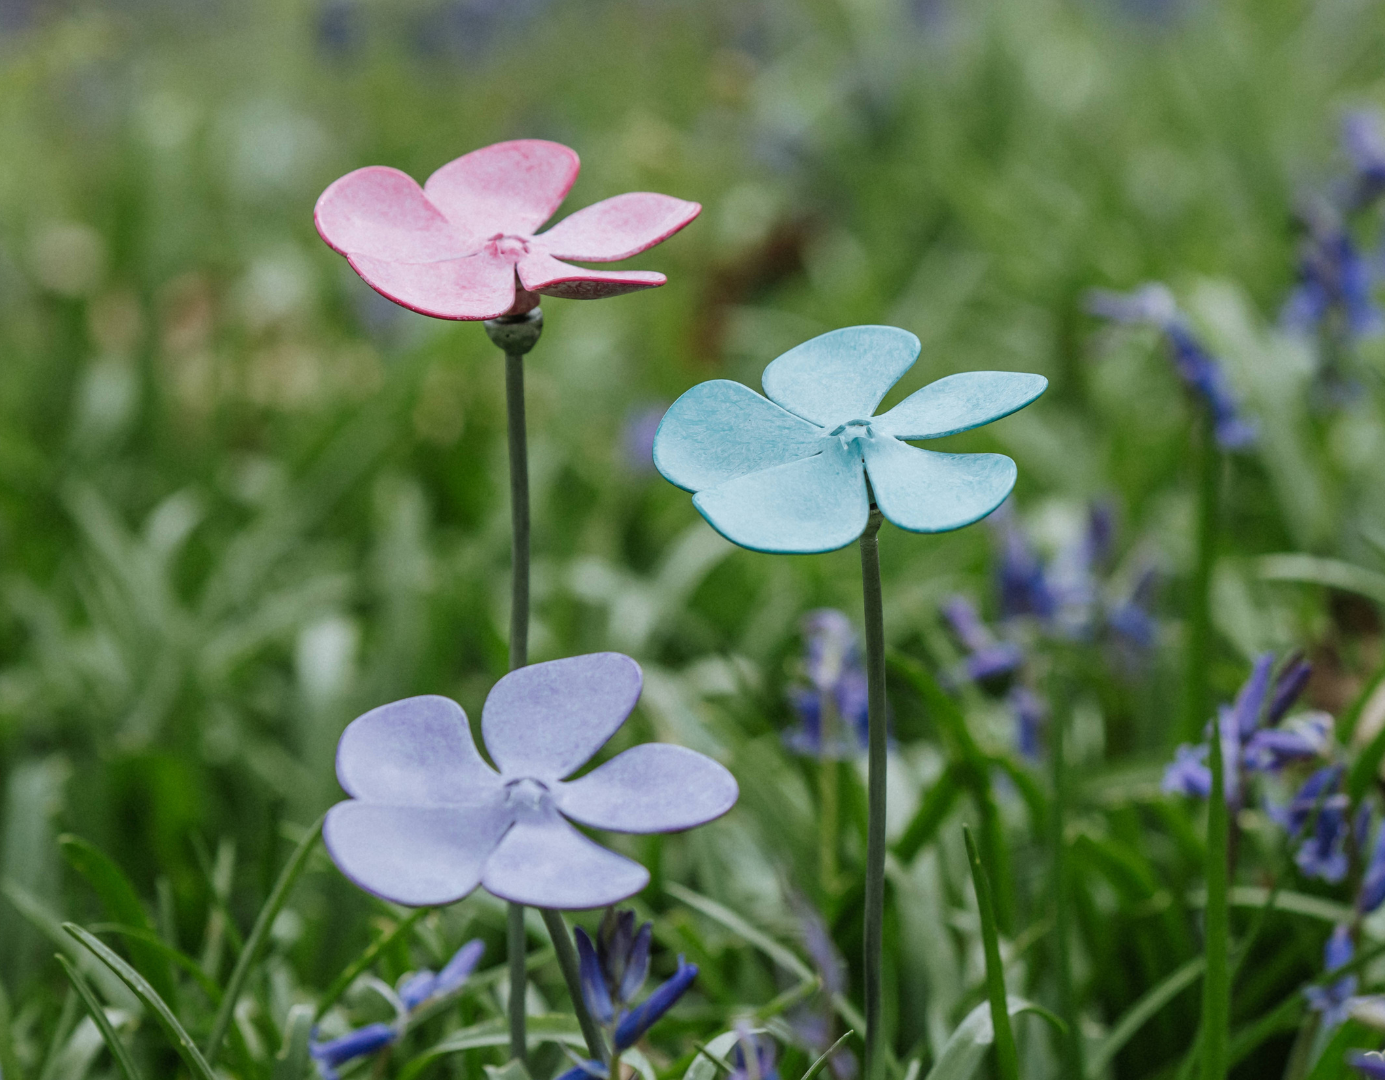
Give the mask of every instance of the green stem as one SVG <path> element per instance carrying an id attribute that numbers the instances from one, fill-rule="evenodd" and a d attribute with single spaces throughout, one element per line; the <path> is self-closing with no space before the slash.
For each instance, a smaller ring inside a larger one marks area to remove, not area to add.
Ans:
<path id="1" fill-rule="evenodd" d="M 1061 1058 L 1066 1076 L 1082 1077 L 1084 1072 L 1069 953 L 1070 917 L 1067 889 L 1065 822 L 1066 796 L 1065 726 L 1069 713 L 1070 697 L 1065 673 L 1058 673 L 1051 681 L 1050 753 L 1052 772 L 1052 801 L 1050 815 L 1050 830 L 1054 915 L 1054 960 L 1057 984 L 1059 1015 L 1067 1025 L 1067 1031 L 1061 1039 Z"/>
<path id="2" fill-rule="evenodd" d="M 1209 665 L 1211 644 L 1211 585 L 1216 553 L 1218 525 L 1219 484 L 1222 462 L 1209 418 L 1204 417 L 1201 424 L 1200 443 L 1196 449 L 1198 490 L 1197 495 L 1196 548 L 1188 615 L 1184 679 L 1185 693 L 1182 731 L 1184 740 L 1198 741 L 1210 711 Z"/>
<path id="3" fill-rule="evenodd" d="M 969 829 L 964 824 L 963 831 L 978 905 L 985 959 L 987 990 L 993 1026 L 997 1068 L 1000 1080 L 1019 1080 L 1018 1056 L 1009 1014 L 1003 969 L 999 949 L 994 908 L 989 881 L 974 840 Z"/>
<path id="4" fill-rule="evenodd" d="M 527 1063 L 526 1028 L 526 942 L 523 904 L 509 903 L 507 913 L 507 947 L 510 984 L 508 1006 L 510 1029 L 510 1057 Z"/>
<path id="5" fill-rule="evenodd" d="M 884 910 L 887 737 L 883 603 L 878 547 L 878 533 L 883 516 L 872 503 L 868 524 L 860 539 L 868 688 L 869 741 L 868 746 L 868 819 L 865 894 L 864 958 L 865 974 L 865 1080 L 881 1080 L 883 1073 L 884 1035 L 882 1028 L 882 966 Z"/>
<path id="6" fill-rule="evenodd" d="M 574 1010 L 591 1058 L 604 1064 L 609 1064 L 610 1057 L 599 1027 L 587 1008 L 582 991 L 578 957 L 563 917 L 560 911 L 540 908 L 541 913 L 552 940 L 556 955 L 573 1003 Z"/>
<path id="7" fill-rule="evenodd" d="M 208 1066 L 213 1066 L 234 1016 L 234 1010 L 261 949 L 267 941 L 272 925 L 322 833 L 323 819 L 319 818 L 300 842 L 285 866 L 260 912 L 240 954 L 227 985 L 208 1040 L 204 1056 Z"/>

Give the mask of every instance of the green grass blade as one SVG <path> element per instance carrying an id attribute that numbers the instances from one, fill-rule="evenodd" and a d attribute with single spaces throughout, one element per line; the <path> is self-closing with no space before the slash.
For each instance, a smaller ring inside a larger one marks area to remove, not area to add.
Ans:
<path id="1" fill-rule="evenodd" d="M 71 957 L 98 986 L 106 1000 L 128 1010 L 138 1010 L 138 1000 L 130 991 L 122 980 L 78 946 L 64 930 L 62 921 L 39 900 L 16 883 L 7 879 L 0 882 L 0 891 L 26 920 L 55 946 Z"/>
<path id="2" fill-rule="evenodd" d="M 958 779 L 960 767 L 950 762 L 922 800 L 913 818 L 893 847 L 893 853 L 904 865 L 910 863 L 919 852 L 932 841 L 962 792 L 962 787 Z"/>
<path id="3" fill-rule="evenodd" d="M 9 999 L 4 987 L 3 980 L 0 980 L 0 1076 L 12 1076 L 17 1078 L 21 1076 L 14 1043 L 14 1034 L 12 1026 L 12 1014 Z"/>
<path id="4" fill-rule="evenodd" d="M 999 948 L 995 915 L 989 882 L 976 845 L 969 828 L 962 826 L 978 905 L 985 956 L 987 992 L 990 1006 L 998 1071 L 1001 1080 L 1019 1080 L 1018 1056 L 1011 1025 Z"/>
<path id="5" fill-rule="evenodd" d="M 202 968 L 196 960 L 167 943 L 156 933 L 150 930 L 118 923 L 97 923 L 87 928 L 95 935 L 113 933 L 144 945 L 188 973 L 208 997 L 214 1006 L 220 1003 L 223 995 L 221 989 Z"/>
<path id="6" fill-rule="evenodd" d="M 411 931 L 418 921 L 434 909 L 420 908 L 413 911 L 390 930 L 373 942 L 350 964 L 337 976 L 321 997 L 315 1012 L 314 1021 L 319 1020 L 347 989 L 354 980 L 373 963 L 379 955 L 401 937 Z"/>
<path id="7" fill-rule="evenodd" d="M 206 1061 L 214 1063 L 232 1021 L 234 1009 L 260 950 L 266 942 L 271 927 L 321 835 L 323 819 L 319 819 L 300 842 L 285 866 L 260 912 L 229 980 L 206 1045 Z"/>
<path id="8" fill-rule="evenodd" d="M 1205 958 L 1197 957 L 1170 974 L 1132 1005 L 1095 1049 L 1086 1065 L 1086 1075 L 1092 1080 L 1096 1080 L 1104 1074 L 1107 1066 L 1139 1029 L 1181 992 L 1200 978 L 1205 968 Z"/>
<path id="9" fill-rule="evenodd" d="M 142 1075 L 131 1057 L 128 1049 L 118 1036 L 90 985 L 67 957 L 60 953 L 55 957 L 87 1008 L 113 1058 L 126 1080 L 142 1080 Z M 16 1068 L 14 1075 L 19 1075 Z"/>
<path id="10" fill-rule="evenodd" d="M 849 1029 L 810 1065 L 800 1080 L 813 1080 L 825 1068 L 832 1056 L 846 1041 L 850 1037 L 855 1034 L 854 1030 Z"/>
<path id="11" fill-rule="evenodd" d="M 1205 912 L 1205 970 L 1203 986 L 1202 1030 L 1202 1080 L 1224 1080 L 1227 1072 L 1230 1002 L 1228 873 L 1228 812 L 1225 800 L 1223 757 L 1220 734 L 1214 723 L 1210 744 L 1209 767 L 1213 778 L 1208 802 L 1207 849 L 1206 870 L 1207 900 Z"/>
<path id="12" fill-rule="evenodd" d="M 64 834 L 58 838 L 59 847 L 70 865 L 90 883 L 109 913 L 113 921 L 153 932 L 155 928 L 129 879 L 113 860 L 89 841 L 71 834 Z M 133 962 L 166 1001 L 176 1004 L 176 985 L 171 967 L 166 957 L 146 942 L 131 939 L 129 953 Z"/>
<path id="13" fill-rule="evenodd" d="M 413 1080 L 421 1074 L 437 1059 L 446 1055 L 472 1049 L 509 1046 L 510 1037 L 508 1019 L 501 1017 L 484 1021 L 453 1033 L 419 1054 L 399 1071 L 399 1080 Z M 582 1051 L 586 1051 L 586 1043 L 574 1016 L 565 1014 L 533 1015 L 527 1017 L 526 1036 L 530 1049 L 545 1043 L 560 1043 Z"/>
<path id="14" fill-rule="evenodd" d="M 1344 561 L 1298 553 L 1262 555 L 1257 562 L 1258 575 L 1263 579 L 1274 581 L 1288 581 L 1319 585 L 1354 593 L 1380 603 L 1385 603 L 1385 575 Z"/>
<path id="15" fill-rule="evenodd" d="M 217 1080 L 210 1066 L 168 1005 L 153 989 L 146 979 L 122 958 L 87 930 L 73 923 L 65 923 L 62 928 L 84 946 L 115 973 L 153 1014 L 194 1075 L 203 1080 Z"/>
<path id="16" fill-rule="evenodd" d="M 290 1009 L 285 1025 L 283 1045 L 273 1062 L 270 1080 L 304 1080 L 309 1074 L 311 1067 L 309 1050 L 311 1033 L 315 1021 L 313 1007 L 299 1003 Z"/>
<path id="17" fill-rule="evenodd" d="M 761 951 L 787 971 L 804 981 L 816 981 L 817 976 L 795 953 L 770 937 L 724 906 L 676 883 L 669 882 L 665 890 L 672 896 L 724 926 Z"/>

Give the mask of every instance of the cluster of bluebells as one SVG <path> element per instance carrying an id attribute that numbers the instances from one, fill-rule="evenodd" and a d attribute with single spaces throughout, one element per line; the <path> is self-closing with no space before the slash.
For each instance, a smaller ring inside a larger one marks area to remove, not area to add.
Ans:
<path id="1" fill-rule="evenodd" d="M 1360 225 L 1385 192 L 1385 144 L 1377 115 L 1359 112 L 1348 115 L 1343 126 L 1343 146 L 1351 166 L 1351 174 L 1325 195 L 1305 200 L 1297 213 L 1301 228 L 1296 283 L 1281 309 L 1280 324 L 1291 333 L 1315 339 L 1323 347 L 1319 373 L 1329 388 L 1342 380 L 1335 366 L 1340 356 L 1358 342 L 1385 332 L 1385 318 L 1374 296 L 1380 275 L 1380 258 L 1363 252 L 1356 237 Z"/>
<path id="2" fill-rule="evenodd" d="M 868 684 L 857 632 L 847 616 L 837 609 L 818 609 L 808 613 L 801 622 L 805 648 L 804 669 L 810 685 L 793 687 L 789 693 L 790 702 L 799 722 L 784 733 L 785 744 L 796 754 L 828 760 L 838 760 L 857 756 L 865 750 L 868 739 Z"/>
<path id="3" fill-rule="evenodd" d="M 729 1060 L 732 1070 L 726 1080 L 780 1080 L 777 1062 L 777 1047 L 769 1037 L 751 1032 L 742 1026 Z"/>
<path id="4" fill-rule="evenodd" d="M 803 1044 L 817 1057 L 828 1051 L 836 1040 L 835 1017 L 832 1003 L 836 996 L 847 992 L 847 966 L 833 941 L 828 927 L 819 912 L 801 897 L 793 897 L 792 901 L 805 950 L 821 981 L 822 992 L 814 1002 L 796 1011 L 790 1018 L 791 1027 Z M 829 1057 L 828 1066 L 836 1080 L 855 1080 L 859 1072 L 857 1059 L 849 1049 L 841 1047 Z"/>
<path id="5" fill-rule="evenodd" d="M 1125 672 L 1137 672 L 1156 643 L 1157 623 L 1149 608 L 1157 581 L 1153 567 L 1140 572 L 1132 589 L 1116 593 L 1107 574 L 1111 566 L 1114 531 L 1113 514 L 1106 503 L 1094 503 L 1089 509 L 1085 530 L 1047 561 L 1041 558 L 1011 514 L 996 514 L 995 526 L 999 543 L 997 586 L 1002 632 L 998 634 L 984 623 L 972 601 L 955 595 L 944 602 L 941 613 L 966 653 L 956 675 L 1004 698 L 1015 718 L 1018 748 L 1028 759 L 1038 758 L 1042 728 L 1049 711 L 1044 700 L 1026 680 L 1028 654 L 1022 642 L 1032 638 L 1034 632 L 1060 640 L 1101 641 L 1111 648 L 1116 665 Z"/>
<path id="6" fill-rule="evenodd" d="M 631 1047 L 667 1012 L 690 987 L 699 970 L 680 955 L 675 973 L 651 992 L 640 1005 L 633 1004 L 648 977 L 653 923 L 646 922 L 636 930 L 634 911 L 609 908 L 601 922 L 595 941 L 580 927 L 575 930 L 583 999 L 591 1016 L 602 1026 L 615 1055 Z M 560 1080 L 584 1080 L 589 1077 L 605 1080 L 612 1074 L 603 1063 L 586 1059 L 564 1073 Z"/>
<path id="7" fill-rule="evenodd" d="M 484 946 L 480 940 L 472 940 L 461 947 L 440 971 L 422 970 L 405 975 L 394 990 L 382 987 L 397 1012 L 393 1023 L 377 1022 L 364 1026 L 336 1039 L 320 1043 L 314 1034 L 309 1046 L 309 1052 L 321 1080 L 337 1080 L 339 1068 L 353 1061 L 375 1054 L 399 1040 L 420 1009 L 453 994 L 463 986 L 482 957 Z"/>
<path id="8" fill-rule="evenodd" d="M 1158 282 L 1146 284 L 1127 294 L 1096 289 L 1088 297 L 1088 310 L 1094 315 L 1124 324 L 1152 326 L 1163 334 L 1179 376 L 1186 386 L 1206 407 L 1212 420 L 1215 440 L 1223 450 L 1240 450 L 1249 447 L 1256 439 L 1256 427 L 1242 412 L 1240 402 L 1231 387 L 1221 364 L 1195 335 L 1167 286 Z"/>

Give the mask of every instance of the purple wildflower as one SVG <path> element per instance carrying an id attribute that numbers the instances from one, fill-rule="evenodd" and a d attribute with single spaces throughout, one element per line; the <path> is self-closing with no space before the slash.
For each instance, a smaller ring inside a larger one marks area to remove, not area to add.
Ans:
<path id="1" fill-rule="evenodd" d="M 599 929 L 595 945 L 580 926 L 576 931 L 583 995 L 590 1011 L 601 1023 L 610 1024 L 636 996 L 647 978 L 652 938 L 652 923 L 646 922 L 636 932 L 634 911 L 608 909 Z"/>
<path id="2" fill-rule="evenodd" d="M 1356 111 L 1347 115 L 1343 120 L 1342 139 L 1343 147 L 1354 171 L 1354 188 L 1348 199 L 1348 208 L 1352 210 L 1362 209 L 1376 200 L 1385 190 L 1385 138 L 1382 134 L 1379 115 L 1372 111 Z"/>
<path id="3" fill-rule="evenodd" d="M 1354 1050 L 1347 1053 L 1347 1063 L 1369 1080 L 1385 1080 L 1385 1055 L 1378 1051 L 1364 1051 Z"/>
<path id="4" fill-rule="evenodd" d="M 1246 767 L 1255 771 L 1276 772 L 1290 764 L 1305 762 L 1323 756 L 1330 745 L 1334 722 L 1330 715 L 1320 712 L 1312 712 L 1295 717 L 1280 728 L 1263 729 L 1256 732 L 1246 745 L 1243 756 Z"/>
<path id="5" fill-rule="evenodd" d="M 1363 914 L 1373 913 L 1385 900 L 1385 827 L 1381 827 L 1377 835 L 1376 842 L 1367 865 L 1358 897 L 1357 904 Z"/>
<path id="6" fill-rule="evenodd" d="M 1355 975 L 1346 975 L 1325 987 L 1311 986 L 1304 990 L 1310 1008 L 1322 1014 L 1322 1024 L 1329 1029 L 1337 1027 L 1349 1016 L 1359 981 Z M 1324 947 L 1324 969 L 1328 975 L 1349 963 L 1353 959 L 1354 949 L 1348 927 L 1344 924 L 1338 924 Z"/>
<path id="7" fill-rule="evenodd" d="M 1358 249 L 1346 224 L 1336 210 L 1323 202 L 1305 207 L 1299 214 L 1306 228 L 1300 246 L 1297 284 L 1285 302 L 1280 316 L 1282 327 L 1293 333 L 1308 334 L 1323 330 L 1338 339 L 1347 341 L 1378 335 L 1385 327 L 1385 319 L 1373 297 L 1374 277 L 1370 264 Z"/>
<path id="8" fill-rule="evenodd" d="M 790 702 L 799 718 L 799 724 L 785 733 L 784 739 L 789 748 L 798 754 L 830 760 L 853 757 L 864 751 L 868 737 L 868 685 L 855 630 L 846 615 L 834 609 L 820 609 L 809 613 L 803 620 L 805 643 L 805 669 L 812 686 L 790 690 Z M 834 712 L 824 725 L 823 704 Z M 828 735 L 824 728 L 836 729 Z"/>
<path id="9" fill-rule="evenodd" d="M 323 1043 L 310 1040 L 309 1053 L 317 1068 L 321 1080 L 338 1080 L 337 1068 L 357 1058 L 372 1054 L 396 1041 L 400 1035 L 392 1025 L 377 1022 L 365 1026 L 339 1038 Z"/>
<path id="10" fill-rule="evenodd" d="M 1046 703 L 1030 689 L 1022 684 L 1011 688 L 1008 699 L 1016 718 L 1017 726 L 1017 743 L 1021 754 L 1030 761 L 1036 761 L 1040 757 L 1041 749 L 1040 737 L 1048 712 Z"/>
<path id="11" fill-rule="evenodd" d="M 800 933 L 807 953 L 822 981 L 821 1007 L 806 1007 L 797 1011 L 790 1022 L 794 1031 L 815 1056 L 827 1051 L 834 1041 L 834 1014 L 830 1000 L 847 989 L 847 971 L 845 962 L 832 940 L 829 930 L 821 915 L 802 898 L 795 896 L 790 900 L 799 922 Z M 837 1080 L 855 1080 L 858 1070 L 856 1058 L 849 1049 L 842 1048 L 833 1054 L 829 1066 Z"/>
<path id="12" fill-rule="evenodd" d="M 612 1041 L 617 1053 L 635 1044 L 644 1033 L 668 1011 L 692 984 L 698 972 L 697 965 L 689 964 L 680 954 L 676 972 L 649 995 L 642 1004 L 628 1013 L 617 1023 Z"/>
<path id="13" fill-rule="evenodd" d="M 1291 836 L 1297 836 L 1305 827 L 1316 808 L 1335 793 L 1343 769 L 1337 765 L 1328 765 L 1312 773 L 1285 807 L 1268 807 L 1270 818 Z"/>
<path id="14" fill-rule="evenodd" d="M 1306 877 L 1317 877 L 1331 884 L 1340 883 L 1346 876 L 1349 866 L 1345 847 L 1349 829 L 1346 812 L 1348 799 L 1345 795 L 1333 795 L 1323 800 L 1318 809 L 1312 832 L 1304 841 L 1295 857 L 1296 864 Z"/>

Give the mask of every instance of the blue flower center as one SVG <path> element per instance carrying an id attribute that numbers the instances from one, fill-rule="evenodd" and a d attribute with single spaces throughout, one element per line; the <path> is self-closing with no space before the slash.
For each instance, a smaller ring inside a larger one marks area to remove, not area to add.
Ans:
<path id="1" fill-rule="evenodd" d="M 506 803 L 521 820 L 545 816 L 552 803 L 552 796 L 547 786 L 540 781 L 530 778 L 523 778 L 506 783 Z"/>
<path id="2" fill-rule="evenodd" d="M 864 439 L 874 438 L 870 418 L 849 420 L 839 425 L 827 433 L 828 438 L 834 437 L 838 438 L 844 447 L 850 449 L 852 444 Z"/>

